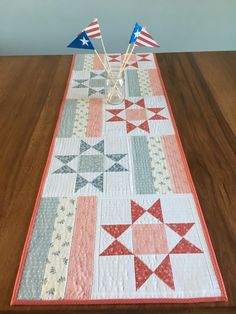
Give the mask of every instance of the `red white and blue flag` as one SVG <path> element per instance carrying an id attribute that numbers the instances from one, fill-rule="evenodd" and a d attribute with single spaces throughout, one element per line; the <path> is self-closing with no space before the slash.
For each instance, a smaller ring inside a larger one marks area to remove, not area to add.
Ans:
<path id="1" fill-rule="evenodd" d="M 89 49 L 94 50 L 94 47 L 88 36 L 86 32 L 83 31 L 67 46 L 68 48 Z"/>
<path id="2" fill-rule="evenodd" d="M 96 38 L 98 39 L 102 38 L 100 27 L 98 21 L 98 20 L 99 19 L 95 18 L 92 23 L 89 24 L 84 30 L 88 36 L 88 37 L 92 38 Z"/>
<path id="3" fill-rule="evenodd" d="M 160 46 L 152 37 L 146 30 L 147 29 L 142 28 L 134 44 L 136 45 L 134 46 L 147 47 L 160 47 Z"/>
<path id="4" fill-rule="evenodd" d="M 129 43 L 130 44 L 134 43 L 137 39 L 142 29 L 142 26 L 136 22 L 135 26 L 131 35 L 131 37 Z"/>

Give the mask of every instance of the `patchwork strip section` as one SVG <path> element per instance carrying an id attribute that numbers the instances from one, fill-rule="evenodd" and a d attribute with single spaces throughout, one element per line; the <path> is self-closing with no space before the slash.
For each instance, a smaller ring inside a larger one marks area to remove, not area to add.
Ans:
<path id="1" fill-rule="evenodd" d="M 88 109 L 89 103 L 88 99 L 79 99 L 76 104 L 75 116 L 74 120 L 74 124 L 73 129 L 72 136 L 74 135 L 80 137 L 85 135 L 86 133 L 88 121 Z"/>
<path id="2" fill-rule="evenodd" d="M 159 137 L 149 137 L 148 140 L 148 146 L 150 158 L 151 167 L 152 171 L 152 175 L 154 183 L 155 191 L 162 194 L 168 193 L 172 192 L 171 179 L 168 169 L 167 163 L 164 152 L 162 143 L 162 139 Z"/>
<path id="3" fill-rule="evenodd" d="M 86 132 L 86 136 L 89 137 L 101 137 L 102 134 L 103 120 L 102 118 L 103 114 L 102 100 L 98 98 L 99 99 L 91 99 L 89 103 L 88 123 L 87 125 Z"/>
<path id="4" fill-rule="evenodd" d="M 102 135 L 103 123 L 103 115 L 102 100 L 94 98 L 89 99 L 87 98 L 83 98 L 79 99 L 67 99 L 64 109 L 64 113 L 62 117 L 57 136 L 61 138 L 68 138 L 73 136 L 80 137 L 85 137 L 83 136 L 92 137 L 99 137 Z"/>
<path id="5" fill-rule="evenodd" d="M 167 161 L 168 167 L 171 174 L 171 178 L 172 182 L 173 190 L 176 193 L 186 193 L 191 192 L 191 191 L 188 179 L 186 173 L 181 155 L 178 146 L 175 136 L 167 136 L 162 138 L 164 150 Z"/>
<path id="6" fill-rule="evenodd" d="M 59 202 L 58 198 L 42 198 L 40 202 L 33 232 L 31 236 L 26 262 L 22 276 L 20 287 L 19 286 L 18 299 L 34 300 L 41 298 L 41 292 L 43 284 L 44 275 L 44 271 L 46 267 L 47 259 L 53 232 L 54 224 L 56 217 L 57 209 Z"/>
<path id="7" fill-rule="evenodd" d="M 43 279 L 43 284 L 41 294 L 41 299 L 47 299 L 54 300 L 64 298 L 69 259 L 69 255 L 71 247 L 74 225 L 75 221 L 76 207 L 76 199 L 63 198 L 59 200 L 59 203 L 57 207 L 56 217 L 49 249 L 47 259 L 46 266 Z"/>
<path id="8" fill-rule="evenodd" d="M 93 269 L 93 260 L 95 237 L 96 227 L 95 229 L 96 219 L 96 208 L 97 204 L 96 197 L 82 197 L 82 196 L 78 198 L 77 205 L 77 210 L 75 226 L 74 233 L 73 235 L 74 239 L 71 250 L 70 257 L 68 275 L 68 279 L 66 288 L 65 299 L 90 299 L 91 297 L 92 284 L 93 276 L 92 277 Z"/>
<path id="9" fill-rule="evenodd" d="M 151 194 L 155 193 L 155 191 L 154 182 L 152 174 L 151 163 L 149 155 L 147 137 L 143 137 L 139 136 L 141 137 L 132 137 L 131 140 L 133 152 L 133 160 L 134 174 L 135 186 L 137 194 Z"/>

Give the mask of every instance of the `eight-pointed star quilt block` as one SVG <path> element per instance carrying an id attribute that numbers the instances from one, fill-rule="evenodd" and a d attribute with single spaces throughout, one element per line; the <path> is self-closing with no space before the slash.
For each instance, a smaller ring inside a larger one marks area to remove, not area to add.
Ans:
<path id="1" fill-rule="evenodd" d="M 95 285 L 94 293 L 98 296 L 116 293 L 120 298 L 129 296 L 152 297 L 154 287 L 158 287 L 158 297 L 180 297 L 182 291 L 188 286 L 193 288 L 188 290 L 188 296 L 192 297 L 201 290 L 202 285 L 211 292 L 214 285 L 211 271 L 208 267 L 209 257 L 203 237 L 193 199 L 189 193 L 184 195 L 153 197 L 137 197 L 133 199 L 103 199 L 100 205 L 102 209 L 100 225 L 98 233 L 100 241 L 99 247 L 96 248 L 95 261 L 97 272 L 95 276 L 95 284 L 98 277 L 104 279 Z M 199 277 L 198 281 L 192 284 L 192 275 Z M 122 281 L 123 289 L 117 290 L 118 283 Z M 199 264 L 201 270 L 198 274 Z M 189 277 L 187 273 L 193 274 Z M 131 276 L 127 274 L 135 274 Z"/>
<path id="2" fill-rule="evenodd" d="M 148 136 L 163 135 L 167 135 L 174 134 L 174 130 L 171 122 L 169 113 L 165 99 L 163 96 L 157 96 L 155 97 L 143 97 L 126 98 L 123 103 L 115 107 L 107 105 L 105 108 L 105 132 L 109 132 L 109 134 L 115 134 L 132 136 L 133 135 L 144 135 Z"/>
<path id="3" fill-rule="evenodd" d="M 80 195 L 93 195 L 112 194 L 117 195 L 130 194 L 132 187 L 130 184 L 131 176 L 131 170 L 130 159 L 128 149 L 128 142 L 126 138 L 120 137 L 115 140 L 109 137 L 103 138 L 83 138 L 73 137 L 71 138 L 57 138 L 49 170 L 44 192 L 44 196 L 57 197 L 72 197 Z"/>

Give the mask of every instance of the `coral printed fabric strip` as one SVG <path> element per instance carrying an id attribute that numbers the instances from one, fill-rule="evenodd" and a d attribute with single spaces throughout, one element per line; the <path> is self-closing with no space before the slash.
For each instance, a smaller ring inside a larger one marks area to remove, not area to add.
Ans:
<path id="1" fill-rule="evenodd" d="M 227 300 L 223 283 L 205 225 L 194 188 L 186 164 L 179 139 L 154 55 L 149 53 L 133 54 L 125 69 L 125 84 L 126 96 L 121 104 L 113 106 L 106 103 L 105 92 L 106 75 L 97 56 L 84 54 L 75 57 L 51 152 L 36 205 L 13 294 L 12 304 L 60 304 L 99 303 L 200 302 Z M 112 69 L 118 69 L 125 55 L 111 54 L 108 59 Z"/>

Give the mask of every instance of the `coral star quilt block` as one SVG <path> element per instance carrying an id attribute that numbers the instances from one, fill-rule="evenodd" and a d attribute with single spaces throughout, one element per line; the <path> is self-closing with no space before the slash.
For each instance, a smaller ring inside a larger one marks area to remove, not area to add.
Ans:
<path id="1" fill-rule="evenodd" d="M 74 304 L 107 303 L 162 303 L 223 301 L 227 299 L 223 283 L 198 200 L 189 171 L 156 60 L 152 53 L 133 54 L 125 70 L 126 98 L 120 105 L 112 106 L 106 103 L 104 86 L 106 77 L 97 57 L 93 55 L 79 55 L 74 57 L 66 90 L 58 120 L 25 245 L 12 298 L 12 304 Z M 113 54 L 108 56 L 112 69 L 118 68 L 125 55 Z"/>

